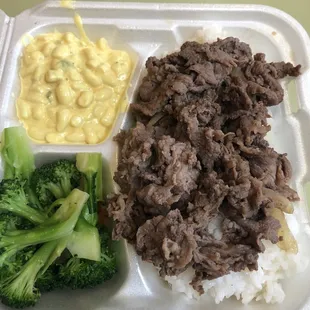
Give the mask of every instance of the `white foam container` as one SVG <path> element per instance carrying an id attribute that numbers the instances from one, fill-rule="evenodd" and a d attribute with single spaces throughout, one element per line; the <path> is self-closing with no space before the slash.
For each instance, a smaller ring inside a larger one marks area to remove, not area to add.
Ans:
<path id="1" fill-rule="evenodd" d="M 294 171 L 292 186 L 297 189 L 301 197 L 301 202 L 295 205 L 299 222 L 306 228 L 303 237 L 303 246 L 310 249 L 310 240 L 308 233 L 310 198 L 310 135 L 310 43 L 308 35 L 298 22 L 285 13 L 270 7 L 251 5 L 227 5 L 112 3 L 86 2 L 78 1 L 75 5 L 76 10 L 82 17 L 86 32 L 94 40 L 104 36 L 113 48 L 127 49 L 137 61 L 131 87 L 128 92 L 129 100 L 134 100 L 134 91 L 144 73 L 144 63 L 151 54 L 160 57 L 165 53 L 175 50 L 185 41 L 193 38 L 198 30 L 205 28 L 210 38 L 235 36 L 250 44 L 254 52 L 265 52 L 269 61 L 289 61 L 303 66 L 303 75 L 291 82 L 284 81 L 285 97 L 283 104 L 271 109 L 272 119 L 272 130 L 268 138 L 274 148 L 279 152 L 287 152 Z M 184 295 L 173 293 L 150 264 L 142 262 L 131 247 L 124 240 L 120 244 L 119 273 L 109 282 L 92 290 L 74 291 L 66 290 L 44 294 L 36 309 L 72 309 L 79 310 L 112 309 L 212 309 L 224 310 L 229 309 L 245 309 L 241 303 L 231 298 L 217 306 L 210 298 L 201 302 L 188 300 Z M 33 36 L 55 30 L 77 32 L 73 19 L 73 11 L 60 7 L 59 1 L 49 1 L 24 12 L 15 18 L 9 18 L 0 10 L 0 129 L 18 124 L 15 109 L 15 100 L 19 93 L 19 60 L 23 47 L 22 38 L 27 33 Z M 247 310 L 279 309 L 284 310 L 310 309 L 309 267 L 304 273 L 284 282 L 286 298 L 282 305 L 271 305 L 255 302 L 247 306 Z M 44 145 L 33 144 L 33 149 L 36 154 L 38 164 L 57 158 L 70 157 L 80 151 L 100 151 L 109 161 L 111 168 L 115 169 L 117 161 L 116 147 L 110 138 L 102 144 L 94 146 Z M 122 114 L 117 123 L 111 136 L 129 124 L 127 116 Z M 1 304 L 0 309 L 6 309 Z"/>

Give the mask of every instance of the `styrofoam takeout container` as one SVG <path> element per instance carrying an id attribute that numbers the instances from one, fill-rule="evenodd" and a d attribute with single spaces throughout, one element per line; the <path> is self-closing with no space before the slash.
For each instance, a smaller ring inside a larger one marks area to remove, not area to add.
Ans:
<path id="1" fill-rule="evenodd" d="M 129 51 L 136 61 L 136 65 L 128 95 L 130 102 L 134 97 L 134 91 L 145 73 L 144 64 L 147 58 L 152 55 L 161 56 L 178 48 L 184 41 L 192 39 L 198 31 L 204 29 L 207 38 L 235 36 L 250 44 L 254 52 L 265 52 L 269 61 L 289 61 L 303 66 L 303 75 L 295 80 L 283 82 L 285 97 L 283 104 L 270 110 L 273 117 L 271 121 L 272 129 L 268 139 L 278 152 L 287 152 L 294 171 L 292 186 L 297 189 L 301 197 L 301 202 L 295 204 L 299 222 L 305 225 L 304 247 L 310 249 L 310 238 L 308 234 L 310 195 L 310 139 L 307 135 L 310 131 L 310 45 L 308 34 L 295 20 L 283 12 L 269 7 L 252 5 L 147 4 L 112 3 L 86 2 L 78 1 L 75 5 L 76 10 L 82 17 L 86 32 L 93 41 L 104 36 L 113 48 L 120 48 Z M 111 281 L 91 290 L 75 291 L 66 290 L 44 294 L 36 309 L 67 309 L 84 310 L 107 309 L 244 309 L 243 305 L 234 299 L 227 300 L 217 306 L 210 298 L 202 302 L 188 300 L 184 295 L 173 293 L 150 264 L 144 263 L 135 253 L 132 247 L 124 241 L 120 242 L 119 272 Z M 73 11 L 61 7 L 59 1 L 48 1 L 23 13 L 15 18 L 10 18 L 0 11 L 0 129 L 18 124 L 15 109 L 15 101 L 19 93 L 19 59 L 27 34 L 34 35 L 56 30 L 63 32 L 70 31 L 78 34 L 73 19 Z M 38 164 L 58 158 L 69 157 L 80 151 L 101 151 L 109 162 L 112 170 L 115 170 L 117 161 L 116 147 L 111 138 L 120 128 L 128 126 L 129 120 L 126 115 L 121 115 L 110 138 L 103 143 L 95 146 L 44 145 L 32 144 Z M 245 308 L 251 310 L 278 309 L 285 310 L 310 309 L 310 267 L 305 272 L 284 282 L 286 298 L 282 305 L 274 305 L 254 302 Z M 0 304 L 0 309 L 6 308 Z"/>

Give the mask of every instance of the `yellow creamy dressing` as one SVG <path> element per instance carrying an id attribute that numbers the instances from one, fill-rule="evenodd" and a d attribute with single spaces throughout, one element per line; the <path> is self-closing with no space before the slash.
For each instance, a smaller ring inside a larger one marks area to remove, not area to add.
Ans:
<path id="1" fill-rule="evenodd" d="M 131 59 L 126 51 L 113 50 L 109 47 L 105 39 L 101 38 L 95 44 L 89 40 L 83 28 L 80 16 L 76 14 L 75 21 L 81 36 L 80 40 L 72 33 L 49 33 L 40 35 L 34 38 L 24 49 L 21 61 L 20 79 L 21 83 L 21 92 L 17 102 L 17 115 L 24 125 L 30 137 L 34 140 L 41 143 L 82 143 L 95 144 L 103 141 L 108 135 L 118 114 L 126 100 L 126 93 L 132 69 Z"/>

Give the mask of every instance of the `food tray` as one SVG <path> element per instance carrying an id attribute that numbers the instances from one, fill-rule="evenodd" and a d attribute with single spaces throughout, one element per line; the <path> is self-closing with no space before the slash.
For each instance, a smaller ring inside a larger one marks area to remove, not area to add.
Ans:
<path id="1" fill-rule="evenodd" d="M 298 219 L 305 227 L 303 246 L 310 249 L 309 225 L 310 189 L 310 140 L 308 136 L 310 120 L 310 42 L 307 33 L 293 18 L 278 10 L 266 6 L 244 5 L 153 4 L 105 3 L 76 1 L 75 6 L 76 10 L 81 16 L 87 33 L 93 41 L 104 36 L 113 48 L 126 49 L 136 61 L 135 68 L 128 93 L 129 103 L 133 100 L 136 88 L 145 73 L 144 64 L 147 58 L 152 55 L 160 57 L 167 53 L 175 50 L 184 42 L 193 38 L 198 30 L 205 29 L 208 38 L 235 36 L 250 44 L 254 52 L 265 52 L 269 61 L 289 61 L 303 66 L 303 75 L 293 81 L 284 81 L 285 97 L 283 105 L 270 109 L 273 118 L 270 122 L 273 129 L 267 138 L 278 152 L 286 152 L 293 167 L 292 187 L 298 190 L 302 200 L 295 207 Z M 211 298 L 201 302 L 187 299 L 184 295 L 173 293 L 159 276 L 153 266 L 140 260 L 132 247 L 122 240 L 119 245 L 119 272 L 110 282 L 91 290 L 75 291 L 66 290 L 45 294 L 35 309 L 73 309 L 77 310 L 116 309 L 244 309 L 243 305 L 234 299 L 229 299 L 217 306 Z M 0 129 L 18 124 L 15 109 L 15 100 L 19 93 L 19 58 L 28 33 L 33 36 L 55 30 L 77 32 L 73 19 L 73 10 L 62 8 L 58 1 L 49 1 L 24 12 L 15 18 L 10 18 L 0 11 L 0 101 L 1 105 L 0 118 Z M 117 163 L 117 148 L 111 137 L 122 128 L 128 127 L 130 123 L 129 117 L 122 113 L 119 118 L 110 137 L 104 143 L 92 146 L 54 145 L 32 144 L 38 164 L 59 158 L 70 157 L 81 151 L 99 151 L 106 157 L 113 172 Z M 293 310 L 310 308 L 310 291 L 308 283 L 310 267 L 304 273 L 284 282 L 286 298 L 281 305 L 268 305 L 254 301 L 245 308 L 250 310 L 267 309 Z"/>

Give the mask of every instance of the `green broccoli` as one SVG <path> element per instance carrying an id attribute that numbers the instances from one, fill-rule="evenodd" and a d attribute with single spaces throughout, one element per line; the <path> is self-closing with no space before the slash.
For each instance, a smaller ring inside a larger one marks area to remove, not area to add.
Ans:
<path id="1" fill-rule="evenodd" d="M 116 272 L 116 264 L 115 253 L 110 249 L 109 242 L 110 238 L 108 233 L 104 230 L 100 230 L 101 253 L 100 257 L 100 261 L 94 261 L 73 256 L 64 264 L 60 266 L 59 275 L 62 283 L 66 286 L 72 289 L 77 289 L 90 288 L 100 284 L 112 278 L 112 277 Z"/>
<path id="2" fill-rule="evenodd" d="M 57 253 L 59 246 L 62 250 L 62 242 L 58 240 L 53 240 L 42 245 L 25 264 L 20 270 L 20 271 L 4 279 L 0 284 L 0 295 L 3 303 L 11 307 L 19 308 L 23 308 L 35 305 L 41 295 L 39 290 L 35 287 L 35 283 L 37 278 L 40 273 L 49 262 L 50 258 L 53 257 L 55 252 Z"/>
<path id="3" fill-rule="evenodd" d="M 21 218 L 20 217 L 13 214 L 2 212 L 4 213 L 0 213 L 0 234 L 7 232 L 8 230 L 12 231 L 17 229 L 17 228 L 20 223 Z"/>
<path id="4" fill-rule="evenodd" d="M 1 264 L 0 271 L 0 283 L 7 278 L 19 272 L 22 267 L 33 255 L 36 248 L 35 246 L 31 247 L 28 247 L 18 252 L 13 256 L 6 260 Z"/>
<path id="5" fill-rule="evenodd" d="M 64 284 L 60 278 L 59 275 L 59 271 L 61 264 L 65 263 L 71 256 L 71 255 L 67 248 L 62 251 L 62 249 L 64 249 L 59 247 L 59 254 L 58 252 L 59 257 L 55 257 L 55 261 L 50 260 L 50 266 L 46 265 L 45 269 L 41 271 L 39 275 L 38 276 L 36 283 L 36 287 L 42 292 L 49 292 L 58 289 L 64 288 Z M 66 240 L 66 244 L 68 242 L 69 236 Z"/>
<path id="6" fill-rule="evenodd" d="M 90 224 L 81 216 L 80 217 L 75 227 L 73 232 L 68 240 L 67 247 L 72 256 L 76 256 L 80 258 L 83 258 L 96 261 L 100 261 L 100 257 L 101 249 L 100 239 L 98 229 Z"/>
<path id="7" fill-rule="evenodd" d="M 2 255 L 6 255 L 7 252 L 11 253 L 27 246 L 39 244 L 58 239 L 70 235 L 75 227 L 84 206 L 89 196 L 88 194 L 77 189 L 74 189 L 64 201 L 57 211 L 47 220 L 42 225 L 29 230 L 11 231 L 8 230 L 0 234 L 0 249 L 5 249 L 6 252 L 0 256 L 0 262 Z"/>
<path id="8" fill-rule="evenodd" d="M 51 217 L 42 224 L 34 229 L 22 231 L 14 230 L 15 220 L 9 221 L 7 216 L 0 217 L 0 248 L 2 252 L 0 256 L 0 272 L 2 271 L 3 275 L 0 279 L 0 296 L 4 304 L 17 308 L 22 308 L 35 305 L 40 296 L 40 291 L 38 287 L 44 291 L 50 290 L 60 286 L 60 282 L 55 278 L 51 278 L 53 274 L 54 263 L 66 248 L 68 240 L 80 216 L 82 210 L 89 196 L 88 194 L 77 189 L 74 189 Z M 44 243 L 37 251 L 27 256 L 28 257 L 22 261 L 15 258 L 20 257 L 20 253 L 29 249 L 35 249 L 34 245 Z M 36 284 L 38 279 L 38 286 Z"/>
<path id="9" fill-rule="evenodd" d="M 36 287 L 42 292 L 48 292 L 57 289 L 62 288 L 63 286 L 58 275 L 59 271 L 59 264 L 55 262 L 62 254 L 66 248 L 68 240 L 70 236 L 68 236 L 61 239 L 59 239 L 57 247 L 55 250 L 46 262 L 44 268 L 41 269 L 38 275 L 36 282 Z"/>
<path id="10" fill-rule="evenodd" d="M 37 279 L 36 282 L 36 286 L 39 290 L 41 293 L 53 291 L 54 290 L 63 288 L 62 282 L 60 280 L 58 275 L 59 271 L 59 265 L 55 263 L 54 262 L 43 274 L 39 274 Z"/>
<path id="11" fill-rule="evenodd" d="M 104 190 L 111 191 L 103 186 L 104 161 L 100 153 L 83 153 L 77 154 L 76 163 L 64 159 L 51 163 L 46 164 L 35 170 L 34 159 L 28 137 L 23 127 L 14 127 L 3 130 L 1 153 L 4 165 L 4 179 L 0 184 L 0 296 L 5 304 L 13 307 L 20 308 L 34 305 L 40 297 L 41 292 L 49 291 L 66 286 L 73 289 L 92 287 L 110 279 L 116 273 L 116 264 L 115 255 L 109 247 L 109 233 L 98 229 L 98 202 L 102 202 L 106 194 Z"/>
<path id="12" fill-rule="evenodd" d="M 59 273 L 61 279 L 61 283 L 73 289 L 82 288 L 93 287 L 111 278 L 116 273 L 116 263 L 114 253 L 110 250 L 108 242 L 109 240 L 109 235 L 106 231 L 100 230 L 96 227 L 98 223 L 98 201 L 102 201 L 103 197 L 102 180 L 103 171 L 102 168 L 103 159 L 101 154 L 97 153 L 79 153 L 76 157 L 76 162 L 77 168 L 82 174 L 82 189 L 90 194 L 90 198 L 81 215 L 73 232 L 68 239 L 67 247 L 72 255 L 65 264 L 61 265 Z"/>
<path id="13" fill-rule="evenodd" d="M 1 213 L 0 216 L 0 235 L 7 233 L 12 234 L 18 233 L 18 229 L 22 229 L 26 228 L 27 229 L 31 223 L 29 221 L 28 223 L 23 219 L 17 216 L 7 213 Z M 17 253 L 25 252 L 24 251 L 24 246 L 15 245 L 8 248 L 4 248 L 0 250 L 0 272 L 2 276 L 3 274 L 2 267 L 6 267 L 5 264 L 7 264 L 11 257 L 15 255 Z M 23 251 L 18 252 L 19 250 L 23 250 Z M 11 265 L 11 263 L 8 264 Z"/>
<path id="14" fill-rule="evenodd" d="M 20 127 L 15 127 L 5 128 L 2 133 L 1 150 L 1 154 L 4 164 L 3 163 L 4 171 L 4 178 L 6 179 L 17 178 L 28 179 L 34 170 L 35 169 L 34 156 L 30 146 L 29 139 L 25 130 L 23 127 L 19 126 Z"/>
<path id="15" fill-rule="evenodd" d="M 107 196 L 113 192 L 113 176 L 110 169 L 109 163 L 103 156 L 102 158 L 102 182 L 103 182 L 104 179 L 104 185 L 102 184 L 101 187 L 102 192 L 101 195 L 102 195 L 101 198 L 98 194 L 100 202 L 101 201 L 105 201 L 107 198 Z"/>
<path id="16" fill-rule="evenodd" d="M 76 157 L 76 165 L 77 169 L 81 172 L 82 176 L 82 189 L 90 195 L 87 205 L 84 209 L 82 214 L 84 217 L 91 225 L 96 226 L 98 221 L 98 201 L 103 200 L 102 171 L 102 163 L 103 161 L 101 153 L 78 153 Z"/>
<path id="17" fill-rule="evenodd" d="M 3 163 L 4 175 L 4 179 L 14 179 L 16 178 L 20 179 L 27 180 L 27 185 L 24 189 L 27 191 L 29 203 L 31 207 L 35 208 L 40 209 L 42 208 L 38 200 L 33 191 L 29 186 L 30 178 L 32 174 L 35 169 L 35 161 L 34 156 L 31 149 L 30 141 L 24 128 L 22 127 L 12 127 L 8 128 L 5 128 L 2 133 L 1 150 L 1 155 Z"/>
<path id="18" fill-rule="evenodd" d="M 46 164 L 35 170 L 31 178 L 31 185 L 41 204 L 48 207 L 57 199 L 67 197 L 72 190 L 73 189 L 79 186 L 81 176 L 75 165 L 72 161 L 63 159 L 55 162 Z"/>
<path id="19" fill-rule="evenodd" d="M 28 201 L 26 181 L 19 179 L 3 179 L 0 184 L 0 212 L 10 212 L 26 219 L 33 223 L 38 224 L 43 223 L 48 217 L 42 212 L 33 208 L 28 205 Z"/>
<path id="20" fill-rule="evenodd" d="M 101 253 L 99 233 L 96 227 L 98 219 L 97 201 L 102 198 L 102 155 L 99 153 L 79 153 L 76 157 L 76 166 L 82 175 L 82 189 L 90 195 L 88 202 L 85 206 L 75 228 L 73 233 L 69 239 L 67 247 L 71 254 L 80 258 L 92 260 L 96 261 L 100 261 L 100 251 Z"/>

